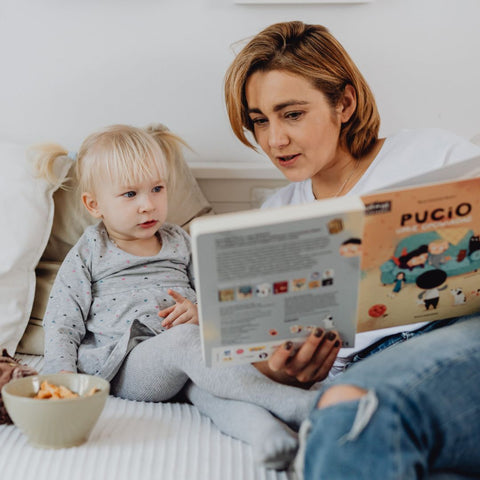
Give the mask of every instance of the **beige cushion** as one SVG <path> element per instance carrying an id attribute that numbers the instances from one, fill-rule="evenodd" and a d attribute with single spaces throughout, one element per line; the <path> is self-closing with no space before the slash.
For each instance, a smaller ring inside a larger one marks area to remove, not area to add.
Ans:
<path id="1" fill-rule="evenodd" d="M 51 231 L 54 207 L 52 196 L 57 187 L 35 177 L 27 158 L 25 146 L 0 141 L 0 190 L 1 194 L 0 233 L 0 347 L 6 348 L 12 356 L 27 326 L 34 299 L 35 285 L 35 268 L 45 248 Z M 61 180 L 66 176 L 67 166 L 57 164 L 57 174 Z"/>
<path id="2" fill-rule="evenodd" d="M 81 235 L 87 226 L 99 221 L 90 216 L 81 203 L 79 192 L 72 186 L 75 184 L 73 162 L 65 156 L 63 162 L 68 162 L 70 180 L 66 184 L 67 189 L 58 189 L 53 196 L 55 207 L 52 230 L 47 245 L 36 270 L 37 286 L 31 317 L 27 330 L 18 347 L 18 352 L 22 353 L 43 354 L 43 334 L 41 323 L 48 300 L 49 293 L 59 267 L 65 256 Z M 167 221 L 181 226 L 187 230 L 192 218 L 212 212 L 211 206 L 201 191 L 199 186 L 190 169 L 178 159 L 178 170 L 182 174 L 176 175 L 175 185 L 169 191 L 169 212 Z"/>

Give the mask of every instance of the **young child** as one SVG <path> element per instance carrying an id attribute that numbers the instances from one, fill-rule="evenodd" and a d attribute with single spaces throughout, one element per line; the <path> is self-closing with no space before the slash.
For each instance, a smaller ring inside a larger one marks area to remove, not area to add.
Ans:
<path id="1" fill-rule="evenodd" d="M 115 125 L 93 134 L 84 141 L 76 158 L 76 171 L 82 202 L 90 214 L 100 221 L 95 225 L 88 227 L 62 263 L 52 289 L 44 319 L 45 341 L 45 372 L 81 372 L 100 376 L 110 381 L 113 395 L 133 400 L 159 402 L 171 399 L 191 380 L 186 391 L 189 399 L 223 431 L 252 444 L 256 459 L 268 467 L 280 469 L 287 467 L 297 448 L 296 430 L 314 403 L 315 392 L 282 385 L 271 380 L 249 365 L 215 369 L 204 367 L 201 351 L 189 236 L 178 226 L 167 223 L 167 191 L 174 183 L 171 173 L 176 170 L 175 160 L 180 158 L 182 141 L 162 126 L 147 131 L 127 126 Z M 37 169 L 44 178 L 54 178 L 55 159 L 68 153 L 65 149 L 49 145 L 41 151 L 37 159 Z"/>

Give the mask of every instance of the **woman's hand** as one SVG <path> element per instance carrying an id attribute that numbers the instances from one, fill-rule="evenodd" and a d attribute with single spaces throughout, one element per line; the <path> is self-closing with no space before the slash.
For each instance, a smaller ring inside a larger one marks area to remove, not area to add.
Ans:
<path id="1" fill-rule="evenodd" d="M 192 302 L 177 292 L 170 289 L 167 293 L 175 300 L 175 304 L 158 312 L 158 316 L 163 317 L 162 326 L 168 329 L 179 324 L 188 323 L 199 324 L 197 305 Z"/>
<path id="2" fill-rule="evenodd" d="M 341 347 L 341 341 L 337 332 L 333 331 L 325 331 L 320 328 L 318 328 L 313 331 L 302 345 L 296 351 L 292 342 L 287 342 L 278 348 L 271 356 L 267 362 L 260 362 L 255 364 L 256 368 L 271 379 L 287 384 L 301 386 L 308 388 L 314 383 L 325 379 L 331 369 Z"/>

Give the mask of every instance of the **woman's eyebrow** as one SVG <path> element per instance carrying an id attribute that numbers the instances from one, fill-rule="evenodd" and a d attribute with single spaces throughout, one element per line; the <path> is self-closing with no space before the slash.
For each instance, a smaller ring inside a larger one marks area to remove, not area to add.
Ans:
<path id="1" fill-rule="evenodd" d="M 290 107 L 296 105 L 305 105 L 309 103 L 310 102 L 305 101 L 292 99 L 293 100 L 288 100 L 284 102 L 278 104 L 274 106 L 273 110 L 276 112 L 280 111 L 288 107 Z"/>
<path id="2" fill-rule="evenodd" d="M 293 99 L 292 100 L 288 100 L 275 105 L 273 108 L 273 111 L 276 112 L 280 111 L 288 107 L 299 105 L 305 105 L 309 103 L 309 102 L 301 100 L 297 100 Z M 252 108 L 247 111 L 248 114 L 252 113 L 256 113 L 260 114 L 262 113 L 260 109 L 258 108 Z"/>

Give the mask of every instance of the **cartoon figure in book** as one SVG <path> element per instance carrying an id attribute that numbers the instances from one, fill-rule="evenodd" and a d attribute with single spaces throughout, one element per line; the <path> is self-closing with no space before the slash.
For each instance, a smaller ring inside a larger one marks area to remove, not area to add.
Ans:
<path id="1" fill-rule="evenodd" d="M 447 277 L 446 272 L 440 269 L 436 269 L 434 270 L 430 270 L 419 275 L 416 280 L 416 285 L 423 290 L 418 296 L 418 299 L 423 300 L 424 305 L 426 310 L 429 310 L 431 306 L 435 310 L 438 305 L 440 297 L 440 291 L 445 290 L 448 286 L 446 284 L 440 287 L 445 281 Z"/>
<path id="2" fill-rule="evenodd" d="M 397 273 L 395 278 L 394 285 L 392 292 L 392 297 L 394 297 L 401 290 L 404 283 L 406 282 L 405 273 L 401 271 Z"/>
<path id="3" fill-rule="evenodd" d="M 476 236 L 472 236 L 469 241 L 469 255 L 478 250 L 480 250 L 480 235 L 474 235 Z"/>
<path id="4" fill-rule="evenodd" d="M 345 241 L 340 245 L 339 250 L 340 255 L 346 257 L 350 257 L 359 256 L 361 253 L 361 240 L 358 238 L 350 238 Z"/>
<path id="5" fill-rule="evenodd" d="M 452 288 L 454 289 L 450 289 L 450 293 L 451 293 L 453 297 L 454 305 L 462 305 L 466 303 L 466 296 L 464 293 L 462 288 Z"/>
<path id="6" fill-rule="evenodd" d="M 441 267 L 441 265 L 445 263 L 451 259 L 451 257 L 444 254 L 449 249 L 449 242 L 444 239 L 438 239 L 433 241 L 428 244 L 428 264 L 432 266 L 437 269 Z"/>
<path id="7" fill-rule="evenodd" d="M 428 258 L 428 245 L 421 245 L 421 246 L 411 251 L 400 256 L 396 262 L 400 268 L 405 269 L 412 270 L 417 267 L 423 268 L 427 262 Z"/>

